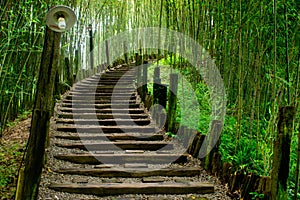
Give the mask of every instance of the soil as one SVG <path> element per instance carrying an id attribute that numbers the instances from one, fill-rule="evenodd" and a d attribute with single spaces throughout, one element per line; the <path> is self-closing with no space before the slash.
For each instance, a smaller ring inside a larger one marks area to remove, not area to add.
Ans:
<path id="1" fill-rule="evenodd" d="M 0 198 L 1 200 L 8 199 L 6 200 L 14 199 L 15 195 L 16 188 L 18 175 L 18 171 L 20 167 L 25 150 L 30 131 L 31 115 L 26 118 L 14 123 L 13 127 L 9 127 L 4 130 L 0 139 L 0 180 L 0 184 Z"/>

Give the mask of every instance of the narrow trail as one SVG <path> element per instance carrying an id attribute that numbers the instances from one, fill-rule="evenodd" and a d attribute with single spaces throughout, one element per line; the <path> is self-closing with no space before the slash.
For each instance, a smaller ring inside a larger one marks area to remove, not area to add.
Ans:
<path id="1" fill-rule="evenodd" d="M 39 199 L 184 199 L 206 197 L 203 199 L 231 199 L 226 194 L 226 188 L 218 183 L 217 179 L 208 175 L 200 166 L 198 160 L 185 153 L 184 148 L 177 142 L 166 137 L 163 130 L 159 129 L 141 102 L 135 86 L 135 67 L 120 66 L 76 83 L 70 92 L 62 99 L 57 108 L 57 113 L 51 125 L 51 138 L 50 145 L 47 150 L 47 162 L 40 185 Z"/>

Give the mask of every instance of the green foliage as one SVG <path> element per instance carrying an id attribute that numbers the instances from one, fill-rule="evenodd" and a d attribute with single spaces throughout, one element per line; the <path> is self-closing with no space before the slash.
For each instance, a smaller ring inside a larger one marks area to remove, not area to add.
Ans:
<path id="1" fill-rule="evenodd" d="M 263 199 L 264 198 L 264 194 L 260 194 L 256 192 L 250 192 L 251 195 L 253 195 L 251 199 L 254 200 L 259 199 Z"/>
<path id="2" fill-rule="evenodd" d="M 168 65 L 157 65 L 156 63 L 148 67 L 148 81 L 151 84 L 148 84 L 148 91 L 153 94 L 153 86 L 151 82 L 153 82 L 154 70 L 155 67 L 160 66 L 160 76 L 163 84 L 169 84 L 169 76 L 170 72 L 179 74 L 179 79 L 177 95 L 178 101 L 176 112 L 177 113 L 177 117 L 176 121 L 182 126 L 186 126 L 194 129 L 199 131 L 203 133 L 207 133 L 211 119 L 210 93 L 207 87 L 203 82 L 193 83 L 190 79 L 194 77 L 193 72 L 188 70 L 190 67 L 185 67 L 181 69 L 173 68 Z M 170 56 L 169 56 L 159 61 L 160 64 L 165 64 L 170 62 Z"/>
<path id="3" fill-rule="evenodd" d="M 235 136 L 236 118 L 229 116 L 227 116 L 225 122 L 221 138 L 220 152 L 222 153 L 222 158 L 223 162 L 229 162 L 233 164 L 237 169 L 247 169 L 247 171 L 255 172 L 256 174 L 263 175 L 269 175 L 270 169 L 269 160 L 271 155 L 269 154 L 270 146 L 266 145 L 265 141 L 258 141 L 256 137 L 251 137 L 249 132 L 242 132 L 243 137 L 238 140 Z M 242 120 L 242 126 L 243 128 L 248 126 L 248 120 Z M 247 128 L 244 129 L 247 130 Z"/>
<path id="4" fill-rule="evenodd" d="M 297 152 L 298 142 L 300 142 L 297 138 L 298 134 L 298 131 L 295 131 L 295 132 L 292 138 L 291 139 L 291 144 L 290 161 L 290 175 L 288 178 L 288 183 L 289 191 L 288 189 L 289 197 L 290 197 L 294 196 L 294 192 L 296 180 L 296 175 L 295 177 L 296 171 L 297 156 Z M 298 200 L 300 197 L 300 191 L 298 188 Z M 297 130 L 299 130 L 299 128 L 295 129 Z"/>
<path id="5" fill-rule="evenodd" d="M 31 113 L 31 111 L 25 111 L 19 115 L 18 116 L 14 121 L 11 121 L 7 122 L 7 126 L 9 127 L 12 127 L 16 125 L 16 123 L 17 123 L 28 118 L 28 117 Z"/>
<path id="6" fill-rule="evenodd" d="M 11 143 L 1 144 L 0 147 L 0 164 L 1 162 L 0 169 L 0 192 L 2 195 L 1 199 L 13 199 L 14 194 L 14 190 L 9 189 L 16 185 L 17 177 L 18 170 L 20 166 L 20 159 L 22 158 L 23 146 L 23 145 L 16 142 L 9 142 Z"/>

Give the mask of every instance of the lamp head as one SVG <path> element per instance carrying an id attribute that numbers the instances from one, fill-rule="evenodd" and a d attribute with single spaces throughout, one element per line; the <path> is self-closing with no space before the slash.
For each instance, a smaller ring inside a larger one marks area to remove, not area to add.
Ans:
<path id="1" fill-rule="evenodd" d="M 52 30 L 56 32 L 63 32 L 68 30 L 73 27 L 76 21 L 76 17 L 75 13 L 70 7 L 62 5 L 60 5 L 52 8 L 47 12 L 46 17 L 46 23 L 48 27 Z"/>

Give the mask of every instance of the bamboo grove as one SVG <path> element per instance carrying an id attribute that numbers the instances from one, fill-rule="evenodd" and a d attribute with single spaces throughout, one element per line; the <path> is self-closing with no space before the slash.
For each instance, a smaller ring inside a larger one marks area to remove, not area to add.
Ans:
<path id="1" fill-rule="evenodd" d="M 100 1 L 94 0 L 42 0 L 38 1 L 28 0 L 5 0 L 0 2 L 0 94 L 0 119 L 2 126 L 15 119 L 19 114 L 32 108 L 38 68 L 40 59 L 45 26 L 44 15 L 49 7 L 59 4 L 64 4 L 74 8 L 78 16 L 78 21 L 75 27 L 69 32 L 63 35 L 61 47 L 61 60 L 68 56 L 76 73 L 82 65 L 81 58 L 85 50 L 84 45 L 88 45 L 88 33 L 87 28 L 90 23 L 98 35 L 94 42 L 100 42 L 114 35 L 130 29 L 145 27 L 165 27 L 185 34 L 194 39 L 206 49 L 215 60 L 225 84 L 227 95 L 227 115 L 223 131 L 231 134 L 222 137 L 223 157 L 241 167 L 247 166 L 258 173 L 264 175 L 270 175 L 270 170 L 272 166 L 272 146 L 276 133 L 276 123 L 279 106 L 291 105 L 297 108 L 299 104 L 300 40 L 299 30 L 300 26 L 300 4 L 295 0 L 247 1 L 237 0 L 232 1 L 220 0 L 107 0 Z M 290 188 L 295 189 L 296 180 L 297 130 L 299 119 L 299 112 L 297 112 L 292 142 L 290 180 Z M 189 64 L 182 59 L 176 62 L 171 63 L 173 67 L 186 71 L 191 75 Z M 196 84 L 200 79 L 190 77 Z M 167 36 L 162 36 L 161 40 L 168 39 Z M 62 83 L 64 78 L 59 78 Z"/>

